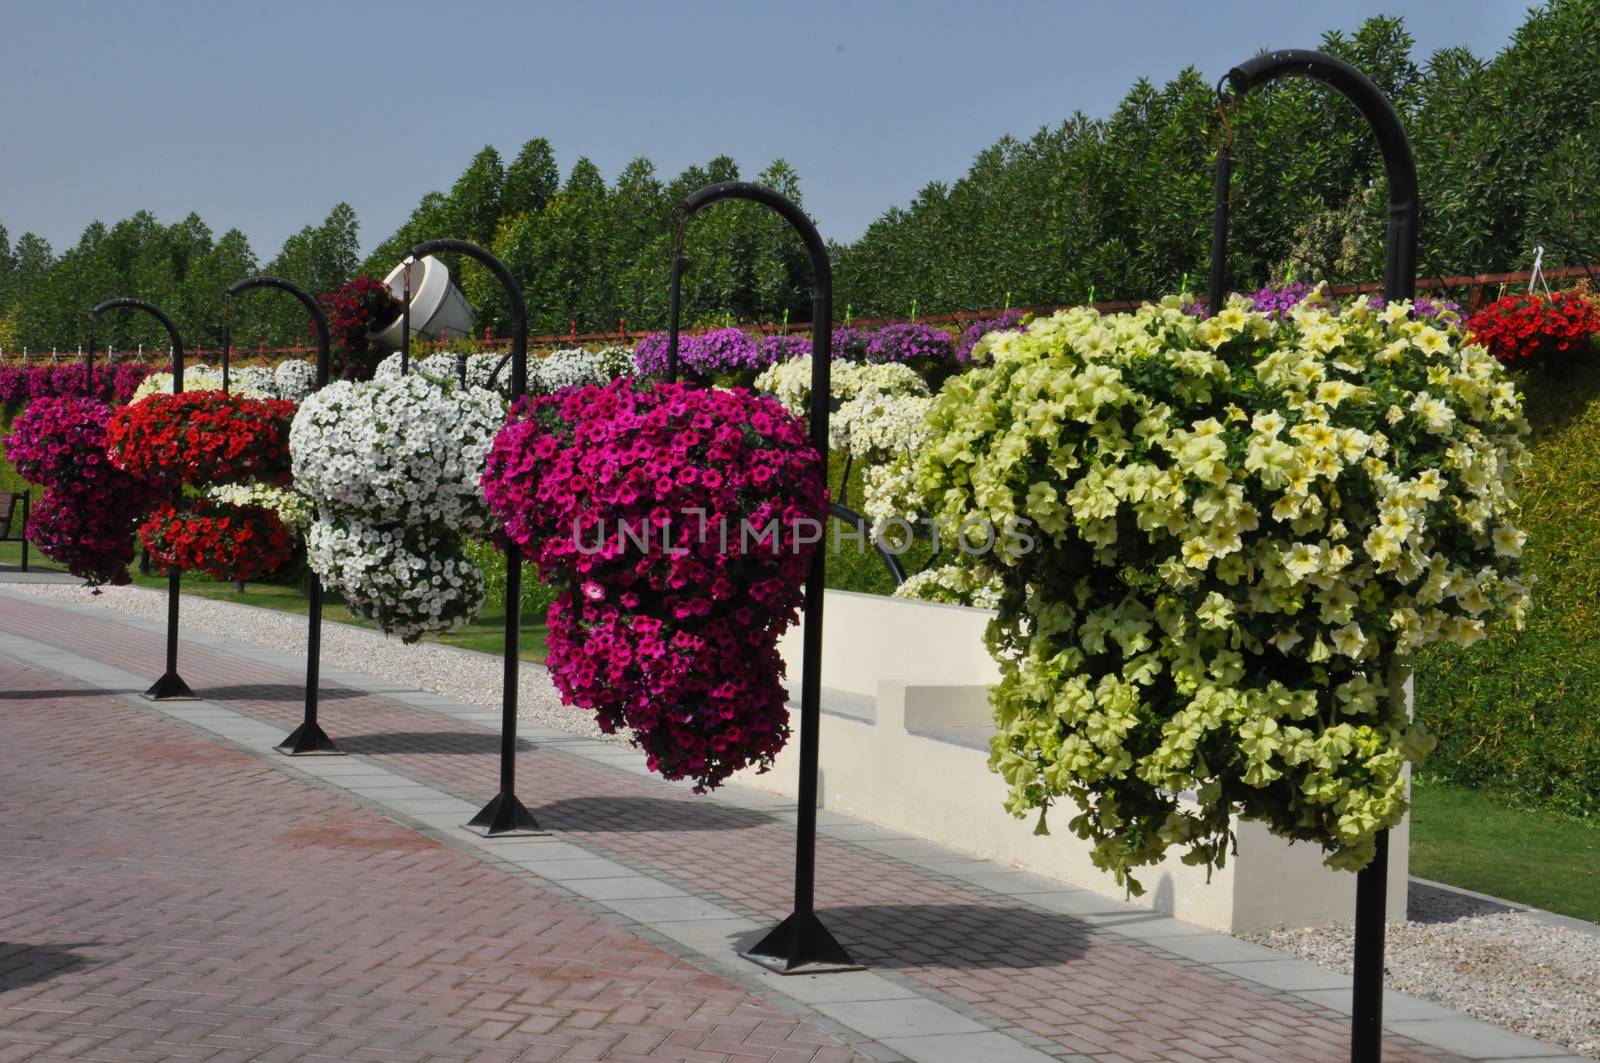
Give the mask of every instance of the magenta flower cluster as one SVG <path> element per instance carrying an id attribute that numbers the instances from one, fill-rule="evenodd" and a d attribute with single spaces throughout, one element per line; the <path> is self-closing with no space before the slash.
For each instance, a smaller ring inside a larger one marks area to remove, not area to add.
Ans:
<path id="1" fill-rule="evenodd" d="M 971 364 L 973 349 L 984 336 L 992 332 L 1005 331 L 1026 331 L 1026 326 L 1022 324 L 1025 315 L 1023 311 L 1009 308 L 996 317 L 988 319 L 979 319 L 966 327 L 957 345 L 955 355 L 956 361 L 963 365 Z"/>
<path id="2" fill-rule="evenodd" d="M 778 637 L 795 620 L 827 505 L 821 458 L 808 443 L 804 424 L 775 401 L 749 392 L 624 380 L 519 402 L 491 446 L 483 479 L 486 499 L 510 538 L 522 546 L 558 595 L 548 613 L 547 666 L 566 703 L 592 710 L 604 731 L 630 728 L 653 769 L 668 778 L 692 778 L 701 792 L 751 764 L 765 771 L 790 734 Z"/>
<path id="3" fill-rule="evenodd" d="M 0 409 L 8 409 L 26 404 L 29 400 L 61 396 L 84 397 L 85 370 L 80 361 L 55 365 L 0 365 Z M 93 372 L 93 397 L 115 404 L 127 404 L 141 382 L 155 370 L 144 363 L 125 362 L 114 366 L 96 365 Z"/>
<path id="4" fill-rule="evenodd" d="M 5 443 L 6 455 L 24 478 L 46 488 L 31 510 L 26 536 L 46 555 L 92 585 L 129 583 L 128 566 L 134 558 L 134 530 L 161 499 L 160 489 L 115 467 L 106 455 L 106 431 L 113 407 L 94 398 L 46 397 L 32 401 L 15 422 Z"/>

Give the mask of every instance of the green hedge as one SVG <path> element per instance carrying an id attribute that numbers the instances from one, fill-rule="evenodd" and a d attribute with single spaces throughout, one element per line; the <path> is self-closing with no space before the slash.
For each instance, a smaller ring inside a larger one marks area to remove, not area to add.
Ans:
<path id="1" fill-rule="evenodd" d="M 1530 536 L 1525 553 L 1535 602 L 1525 631 L 1497 630 L 1491 640 L 1470 649 L 1435 647 L 1417 660 L 1416 711 L 1438 734 L 1441 742 L 1424 770 L 1459 784 L 1497 791 L 1518 801 L 1584 816 L 1600 814 L 1600 355 L 1586 353 L 1530 371 L 1524 379 L 1528 415 L 1534 429 L 1533 464 L 1523 490 L 1523 526 Z"/>

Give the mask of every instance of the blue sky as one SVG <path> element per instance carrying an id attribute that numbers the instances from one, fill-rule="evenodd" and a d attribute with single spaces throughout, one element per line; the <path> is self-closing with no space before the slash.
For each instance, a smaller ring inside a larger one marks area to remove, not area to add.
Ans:
<path id="1" fill-rule="evenodd" d="M 145 207 L 168 223 L 197 210 L 217 232 L 238 226 L 265 261 L 292 232 L 344 199 L 357 208 L 367 249 L 398 227 L 424 192 L 447 189 L 477 149 L 493 143 L 507 160 L 533 135 L 551 140 L 564 173 L 579 155 L 590 156 L 609 180 L 632 158 L 646 154 L 664 177 L 725 152 L 750 176 L 781 155 L 799 170 L 807 208 L 829 238 L 851 240 L 888 206 L 905 203 L 929 180 L 959 178 L 976 153 L 1007 132 L 1023 137 L 1072 113 L 1107 114 L 1139 75 L 1161 83 L 1191 63 L 1213 78 L 1263 47 L 1314 47 L 1325 29 L 1353 30 L 1369 14 L 1402 14 L 1424 54 L 1461 44 L 1486 57 L 1499 51 L 1525 16 L 1518 0 L 1358 0 L 1335 5 L 1254 0 L 1079 2 L 741 2 L 433 3 L 255 2 L 128 4 L 4 0 L 0 25 L 0 218 L 13 236 L 34 229 L 62 250 L 94 219 L 112 221 Z"/>

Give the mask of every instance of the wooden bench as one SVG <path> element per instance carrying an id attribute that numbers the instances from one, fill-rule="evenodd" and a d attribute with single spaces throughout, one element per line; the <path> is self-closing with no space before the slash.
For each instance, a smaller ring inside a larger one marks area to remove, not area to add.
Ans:
<path id="1" fill-rule="evenodd" d="M 26 526 L 29 514 L 30 493 L 25 491 L 20 493 L 14 492 L 0 492 L 0 541 L 21 543 L 21 571 L 28 572 L 28 556 L 29 546 L 26 536 Z"/>

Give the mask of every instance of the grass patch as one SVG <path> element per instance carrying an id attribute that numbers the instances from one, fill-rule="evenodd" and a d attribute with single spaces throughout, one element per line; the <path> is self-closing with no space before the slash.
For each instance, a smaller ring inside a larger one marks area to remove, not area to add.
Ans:
<path id="1" fill-rule="evenodd" d="M 64 567 L 44 556 L 37 548 L 30 543 L 28 553 L 28 563 L 30 571 L 36 570 L 51 571 L 65 571 Z M 10 541 L 0 542 L 0 565 L 11 566 L 21 566 L 21 543 Z M 20 521 L 20 508 L 17 516 Z"/>
<path id="2" fill-rule="evenodd" d="M 1410 871 L 1415 875 L 1591 921 L 1600 921 L 1600 822 L 1551 812 L 1509 807 L 1504 799 L 1431 778 L 1421 778 L 1414 787 L 1410 847 Z"/>

